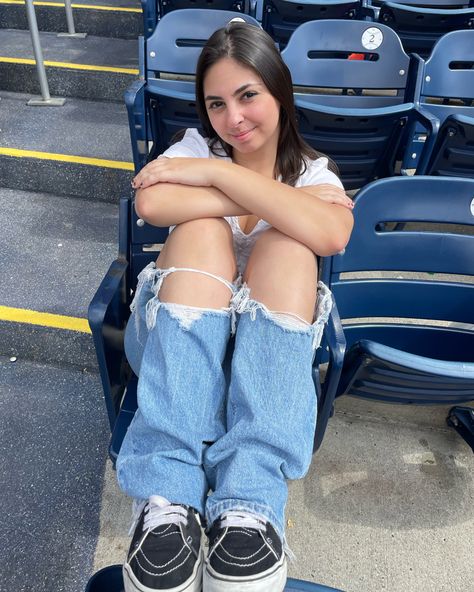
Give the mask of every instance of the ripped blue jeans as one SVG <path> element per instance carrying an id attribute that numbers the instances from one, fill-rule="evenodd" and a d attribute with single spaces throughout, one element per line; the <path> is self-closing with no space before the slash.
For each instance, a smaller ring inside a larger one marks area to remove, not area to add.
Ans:
<path id="1" fill-rule="evenodd" d="M 222 278 L 211 276 L 227 285 L 232 294 L 229 308 L 209 309 L 159 302 L 159 291 L 164 277 L 181 269 L 158 269 L 151 263 L 141 272 L 125 339 L 126 352 L 131 365 L 138 376 L 138 409 L 124 439 L 117 462 L 117 477 L 123 492 L 140 501 L 157 493 L 173 502 L 192 506 L 211 523 L 227 510 L 242 510 L 265 516 L 284 539 L 284 514 L 287 497 L 287 479 L 298 479 L 306 474 L 311 460 L 317 408 L 316 393 L 312 375 L 312 362 L 331 308 L 331 294 L 320 282 L 315 323 L 309 324 L 290 314 L 269 311 L 263 304 L 251 299 L 249 288 L 239 282 L 231 284 Z"/>

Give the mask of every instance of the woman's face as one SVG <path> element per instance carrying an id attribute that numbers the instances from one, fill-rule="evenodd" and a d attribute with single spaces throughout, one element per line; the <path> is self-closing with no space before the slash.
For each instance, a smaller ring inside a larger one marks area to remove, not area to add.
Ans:
<path id="1" fill-rule="evenodd" d="M 222 58 L 207 70 L 203 84 L 205 103 L 210 123 L 220 138 L 233 147 L 234 151 L 244 154 L 248 154 L 265 149 L 277 150 L 279 131 L 280 104 L 270 93 L 257 73 L 231 58 Z"/>

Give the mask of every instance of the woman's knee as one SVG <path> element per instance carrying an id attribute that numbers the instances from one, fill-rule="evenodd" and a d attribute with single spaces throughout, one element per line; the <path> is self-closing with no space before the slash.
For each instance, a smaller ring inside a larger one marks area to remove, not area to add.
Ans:
<path id="1" fill-rule="evenodd" d="M 250 280 L 251 276 L 261 270 L 266 268 L 268 273 L 276 275 L 283 275 L 289 278 L 294 276 L 297 280 L 300 276 L 304 282 L 308 282 L 308 274 L 315 278 L 317 274 L 317 259 L 314 253 L 305 245 L 273 228 L 271 228 L 260 235 L 251 253 L 245 273 L 244 280 Z"/>
<path id="2" fill-rule="evenodd" d="M 232 234 L 229 224 L 222 218 L 206 218 L 186 222 L 176 226 L 169 236 L 157 261 L 157 267 L 167 269 L 172 267 L 190 269 L 195 271 L 184 271 L 174 272 L 167 276 L 162 285 L 160 292 L 160 299 L 164 302 L 171 302 L 196 306 L 217 308 L 228 305 L 232 292 L 224 283 L 206 274 L 211 274 L 232 283 L 237 274 L 237 267 L 233 247 Z"/>
<path id="3" fill-rule="evenodd" d="M 220 273 L 230 281 L 234 279 L 237 267 L 233 247 L 232 232 L 228 223 L 223 218 L 204 218 L 185 222 L 176 226 L 169 236 L 160 255 L 158 262 L 158 267 L 184 266 L 188 267 L 192 264 L 202 265 L 201 269 L 214 273 Z"/>
<path id="4" fill-rule="evenodd" d="M 307 246 L 291 238 L 272 228 L 261 235 L 256 243 L 250 256 L 244 276 L 245 281 L 251 289 L 251 293 L 253 298 L 263 303 L 271 310 L 276 310 L 294 313 L 312 323 L 316 298 L 318 266 L 316 256 Z"/>

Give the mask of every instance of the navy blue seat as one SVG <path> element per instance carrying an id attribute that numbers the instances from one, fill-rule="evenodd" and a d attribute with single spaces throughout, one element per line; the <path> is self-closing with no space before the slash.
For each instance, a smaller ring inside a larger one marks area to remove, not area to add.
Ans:
<path id="1" fill-rule="evenodd" d="M 313 20 L 326 19 L 358 19 L 363 18 L 363 6 L 361 0 L 262 0 L 262 26 L 279 45 L 281 49 L 285 47 L 293 31 L 302 23 Z"/>
<path id="2" fill-rule="evenodd" d="M 432 149 L 429 156 L 425 160 L 423 166 L 417 168 L 417 174 L 423 173 L 429 175 L 454 176 L 472 178 L 474 177 L 474 117 L 468 117 L 463 115 L 455 114 L 448 116 L 442 125 L 438 133 Z"/>
<path id="3" fill-rule="evenodd" d="M 160 16 L 163 16 L 169 12 L 180 9 L 197 8 L 243 12 L 249 13 L 249 0 L 158 0 L 160 11 Z"/>
<path id="4" fill-rule="evenodd" d="M 122 576 L 122 565 L 115 565 L 103 569 L 95 574 L 90 580 L 86 588 L 85 592 L 124 592 Z M 340 590 L 300 580 L 289 578 L 285 588 L 285 592 L 341 592 Z"/>
<path id="5" fill-rule="evenodd" d="M 415 6 L 429 8 L 468 8 L 474 6 L 474 0 L 398 0 L 396 4 L 402 4 L 411 6 Z M 381 6 L 386 2 L 391 0 L 371 0 L 369 4 L 373 6 Z"/>
<path id="6" fill-rule="evenodd" d="M 144 39 L 148 38 L 153 32 L 159 19 L 159 11 L 158 0 L 140 0 L 141 5 L 142 9 L 143 19 L 143 23 Z"/>
<path id="7" fill-rule="evenodd" d="M 141 0 L 144 23 L 144 34 L 145 38 L 150 37 L 154 30 L 158 21 L 166 14 L 174 10 L 189 9 L 205 9 L 222 10 L 247 13 L 251 15 L 251 5 L 250 0 Z"/>
<path id="8" fill-rule="evenodd" d="M 337 163 L 345 189 L 356 189 L 375 179 L 393 175 L 417 120 L 428 130 L 427 146 L 430 144 L 430 132 L 437 127 L 437 119 L 416 106 L 414 102 L 415 91 L 421 68 L 421 59 L 416 56 L 409 57 L 404 51 L 395 32 L 387 27 L 360 21 L 328 20 L 305 23 L 296 29 L 282 55 L 292 74 L 300 131 L 307 141 L 316 149 L 330 156 Z"/>
<path id="9" fill-rule="evenodd" d="M 140 271 L 150 262 L 155 261 L 168 234 L 168 228 L 159 228 L 151 226 L 138 219 L 131 198 L 122 198 L 120 202 L 119 245 L 119 253 L 117 258 L 111 265 L 89 306 L 88 316 L 98 360 L 100 373 L 112 436 L 109 448 L 110 459 L 115 463 L 125 433 L 137 407 L 137 378 L 132 372 L 126 360 L 124 349 L 124 332 L 130 313 L 129 308 Z M 313 367 L 313 377 L 318 400 L 318 421 L 314 446 L 315 451 L 320 445 L 325 432 L 327 422 L 331 414 L 345 346 L 335 309 L 325 329 L 322 347 L 317 350 Z M 329 364 L 332 369 L 331 379 L 321 384 L 319 369 L 323 350 L 327 358 L 327 348 L 329 352 Z M 232 349 L 232 339 L 229 345 L 228 362 Z"/>
<path id="10" fill-rule="evenodd" d="M 419 104 L 425 109 L 430 111 L 440 122 L 440 129 L 435 143 L 432 139 L 430 148 L 425 149 L 422 161 L 417 167 L 417 174 L 464 176 L 474 177 L 474 30 L 448 32 L 435 45 L 429 58 L 423 66 L 423 74 L 420 78 Z M 408 160 L 406 165 L 409 169 L 414 167 L 413 161 L 422 150 L 424 143 L 419 144 L 425 135 L 419 130 L 415 136 L 413 146 L 409 153 L 412 163 Z"/>
<path id="11" fill-rule="evenodd" d="M 407 53 L 415 52 L 423 57 L 427 57 L 438 39 L 450 31 L 474 28 L 474 7 L 459 8 L 432 6 L 428 7 L 402 3 L 384 2 L 381 7 L 378 17 L 378 21 L 392 28 L 397 32 Z M 449 1 L 444 5 L 449 7 Z"/>
<path id="12" fill-rule="evenodd" d="M 423 8 L 436 9 L 459 9 L 468 8 L 474 6 L 474 0 L 397 0 L 397 4 L 405 5 Z M 380 7 L 389 0 L 367 0 L 367 10 L 371 12 L 374 20 L 377 20 L 380 12 Z"/>
<path id="13" fill-rule="evenodd" d="M 355 227 L 345 252 L 323 260 L 323 279 L 333 291 L 347 344 L 347 350 L 336 396 L 349 395 L 390 403 L 454 405 L 449 419 L 470 445 L 474 447 L 474 409 L 463 406 L 474 399 L 474 179 L 414 176 L 379 180 L 365 187 L 356 196 L 354 209 Z M 403 229 L 397 224 L 392 231 L 389 223 L 402 223 Z"/>
<path id="14" fill-rule="evenodd" d="M 214 31 L 224 26 L 233 18 L 238 17 L 255 26 L 261 26 L 254 18 L 248 15 L 222 10 L 198 9 L 184 9 L 170 12 L 160 19 L 153 33 L 147 41 L 143 59 L 144 78 L 134 82 L 125 94 L 135 168 L 137 172 L 150 160 L 165 150 L 176 133 L 187 127 L 200 127 L 195 106 L 195 92 L 194 77 L 197 61 L 203 46 Z"/>

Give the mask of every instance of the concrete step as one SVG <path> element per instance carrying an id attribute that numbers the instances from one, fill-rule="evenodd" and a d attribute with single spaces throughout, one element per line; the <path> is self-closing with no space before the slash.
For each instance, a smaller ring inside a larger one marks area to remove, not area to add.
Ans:
<path id="1" fill-rule="evenodd" d="M 92 3 L 72 4 L 75 28 L 76 32 L 85 33 L 96 36 L 129 39 L 136 39 L 143 31 L 143 19 L 141 5 L 139 0 L 96 0 Z M 53 0 L 44 0 L 34 3 L 39 31 L 68 32 L 64 3 Z M 0 26 L 4 29 L 29 29 L 24 0 L 0 0 Z"/>
<path id="2" fill-rule="evenodd" d="M 117 202 L 122 195 L 130 195 L 130 182 L 133 172 L 132 156 L 125 105 L 117 103 L 95 102 L 69 98 L 62 107 L 32 107 L 27 105 L 28 95 L 0 92 L 0 186 L 32 191 L 51 193 L 111 202 Z"/>
<path id="3" fill-rule="evenodd" d="M 116 39 L 88 36 L 84 39 L 57 37 L 56 33 L 40 32 L 40 38 L 49 88 L 51 96 L 75 97 L 93 100 L 114 101 L 122 101 L 125 90 L 138 76 L 138 40 Z M 28 93 L 39 95 L 40 89 L 29 30 L 2 29 L 0 33 L 0 80 L 1 90 Z"/>
<path id="4" fill-rule="evenodd" d="M 62 368 L 19 360 L 11 364 L 8 358 L 0 358 L 0 453 L 2 460 L 2 504 L 7 508 L 0 525 L 0 571 L 2 575 L 1 590 L 7 592 L 83 592 L 92 567 L 99 528 L 102 486 L 105 464 L 108 428 L 98 374 L 71 368 Z"/>
<path id="5" fill-rule="evenodd" d="M 3 280 L 0 285 L 0 355 L 83 368 L 97 368 L 96 356 L 87 320 L 88 305 L 110 264 L 117 255 L 118 209 L 115 205 L 81 199 L 69 199 L 54 195 L 0 188 L 0 276 Z"/>

